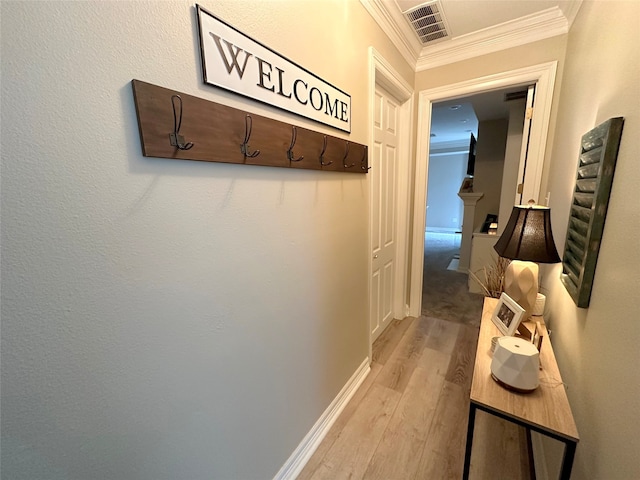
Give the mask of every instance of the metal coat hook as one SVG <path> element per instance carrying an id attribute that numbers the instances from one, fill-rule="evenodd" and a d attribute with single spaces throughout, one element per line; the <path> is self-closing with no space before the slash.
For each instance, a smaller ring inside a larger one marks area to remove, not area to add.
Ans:
<path id="1" fill-rule="evenodd" d="M 347 141 L 346 144 L 346 149 L 345 154 L 343 158 L 343 167 L 346 168 L 351 168 L 356 165 L 353 163 L 349 165 L 346 164 L 346 161 L 349 154 L 350 146 L 350 142 Z"/>
<path id="2" fill-rule="evenodd" d="M 290 162 L 298 162 L 300 161 L 305 157 L 301 156 L 298 158 L 294 158 L 293 148 L 294 148 L 297 138 L 297 130 L 295 126 L 292 126 L 292 137 L 290 146 L 288 150 L 287 151 L 287 157 Z"/>
<path id="3" fill-rule="evenodd" d="M 187 150 L 191 149 L 195 144 L 192 142 L 185 143 L 185 137 L 179 133 L 181 128 L 182 119 L 183 111 L 182 102 L 182 98 L 178 95 L 172 95 L 171 100 L 173 110 L 174 124 L 174 129 L 173 133 L 169 134 L 170 140 L 170 144 L 176 147 L 181 150 Z M 176 110 L 176 104 L 175 99 L 179 100 L 178 101 L 179 109 L 179 114 Z"/>
<path id="4" fill-rule="evenodd" d="M 363 151 L 362 158 L 360 164 L 361 170 L 366 171 L 370 170 L 371 169 L 370 165 L 368 168 L 366 165 L 366 154 L 367 150 L 366 147 L 363 147 Z"/>
<path id="5" fill-rule="evenodd" d="M 245 117 L 245 135 L 243 143 L 240 146 L 241 153 L 244 155 L 244 159 L 257 157 L 260 153 L 260 149 L 250 153 L 250 148 L 248 144 L 251 136 L 252 130 L 252 117 L 248 113 Z"/>
<path id="6" fill-rule="evenodd" d="M 327 145 L 327 135 L 324 135 L 323 142 L 323 147 L 319 157 L 320 162 L 321 166 L 327 166 L 331 165 L 334 161 L 329 161 L 328 163 L 324 163 L 324 158 L 323 158 L 326 151 Z"/>

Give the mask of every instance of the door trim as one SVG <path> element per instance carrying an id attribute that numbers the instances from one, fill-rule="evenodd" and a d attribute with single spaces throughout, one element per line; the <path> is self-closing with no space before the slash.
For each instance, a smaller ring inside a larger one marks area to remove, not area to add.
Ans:
<path id="1" fill-rule="evenodd" d="M 411 176 L 411 161 L 413 157 L 411 138 L 413 115 L 414 93 L 412 88 L 380 53 L 373 47 L 369 47 L 368 145 L 370 153 L 374 146 L 374 132 L 375 98 L 376 84 L 380 86 L 395 98 L 399 106 L 399 128 L 398 169 L 396 178 L 397 206 L 396 224 L 397 242 L 395 281 L 393 308 L 394 318 L 404 318 L 408 312 L 408 286 L 407 282 L 409 263 L 409 228 L 411 220 L 409 215 Z M 368 257 L 368 276 L 367 331 L 369 347 L 369 358 L 372 359 L 372 341 L 370 323 L 372 291 L 371 293 L 372 259 Z M 368 256 L 372 250 L 371 187 L 368 175 L 367 182 L 369 194 L 368 209 L 369 230 L 368 235 Z"/>
<path id="2" fill-rule="evenodd" d="M 524 187 L 523 198 L 539 198 L 551 110 L 557 65 L 557 61 L 546 63 L 486 76 L 419 92 L 418 119 L 417 130 L 418 134 L 415 161 L 415 177 L 414 194 L 411 204 L 413 208 L 413 235 L 411 241 L 410 263 L 411 273 L 408 315 L 419 316 L 421 312 L 422 290 L 422 279 L 424 264 L 425 205 L 426 204 L 430 132 L 432 103 L 508 87 L 537 83 L 536 110 L 532 120 L 529 164 L 527 168 L 531 168 L 532 175 Z"/>

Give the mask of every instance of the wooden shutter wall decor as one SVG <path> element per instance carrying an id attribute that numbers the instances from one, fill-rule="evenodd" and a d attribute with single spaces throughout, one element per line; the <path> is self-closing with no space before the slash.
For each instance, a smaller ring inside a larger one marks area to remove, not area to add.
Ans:
<path id="1" fill-rule="evenodd" d="M 367 146 L 254 114 L 134 79 L 132 85 L 143 155 L 149 157 L 280 167 L 351 173 L 367 173 L 369 169 Z"/>
<path id="2" fill-rule="evenodd" d="M 610 119 L 583 135 L 581 143 L 576 183 L 571 208 L 563 258 L 562 282 L 578 307 L 585 308 L 589 306 L 590 297 L 611 189 L 624 121 L 622 116 Z"/>

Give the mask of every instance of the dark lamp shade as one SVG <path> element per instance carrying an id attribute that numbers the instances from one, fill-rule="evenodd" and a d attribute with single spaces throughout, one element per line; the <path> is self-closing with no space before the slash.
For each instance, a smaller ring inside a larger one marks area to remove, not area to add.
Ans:
<path id="1" fill-rule="evenodd" d="M 553 238 L 550 220 L 550 208 L 538 206 L 514 206 L 510 218 L 504 231 L 494 247 L 497 253 L 502 257 L 515 260 L 530 261 L 538 263 L 558 263 L 560 259 Z"/>

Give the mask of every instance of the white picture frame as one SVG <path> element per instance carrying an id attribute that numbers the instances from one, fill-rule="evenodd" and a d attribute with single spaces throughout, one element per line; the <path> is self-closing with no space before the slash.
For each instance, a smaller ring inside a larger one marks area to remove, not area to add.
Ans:
<path id="1" fill-rule="evenodd" d="M 513 336 L 523 318 L 525 311 L 521 306 L 505 293 L 503 292 L 493 313 L 491 319 L 503 335 L 508 336 Z"/>

